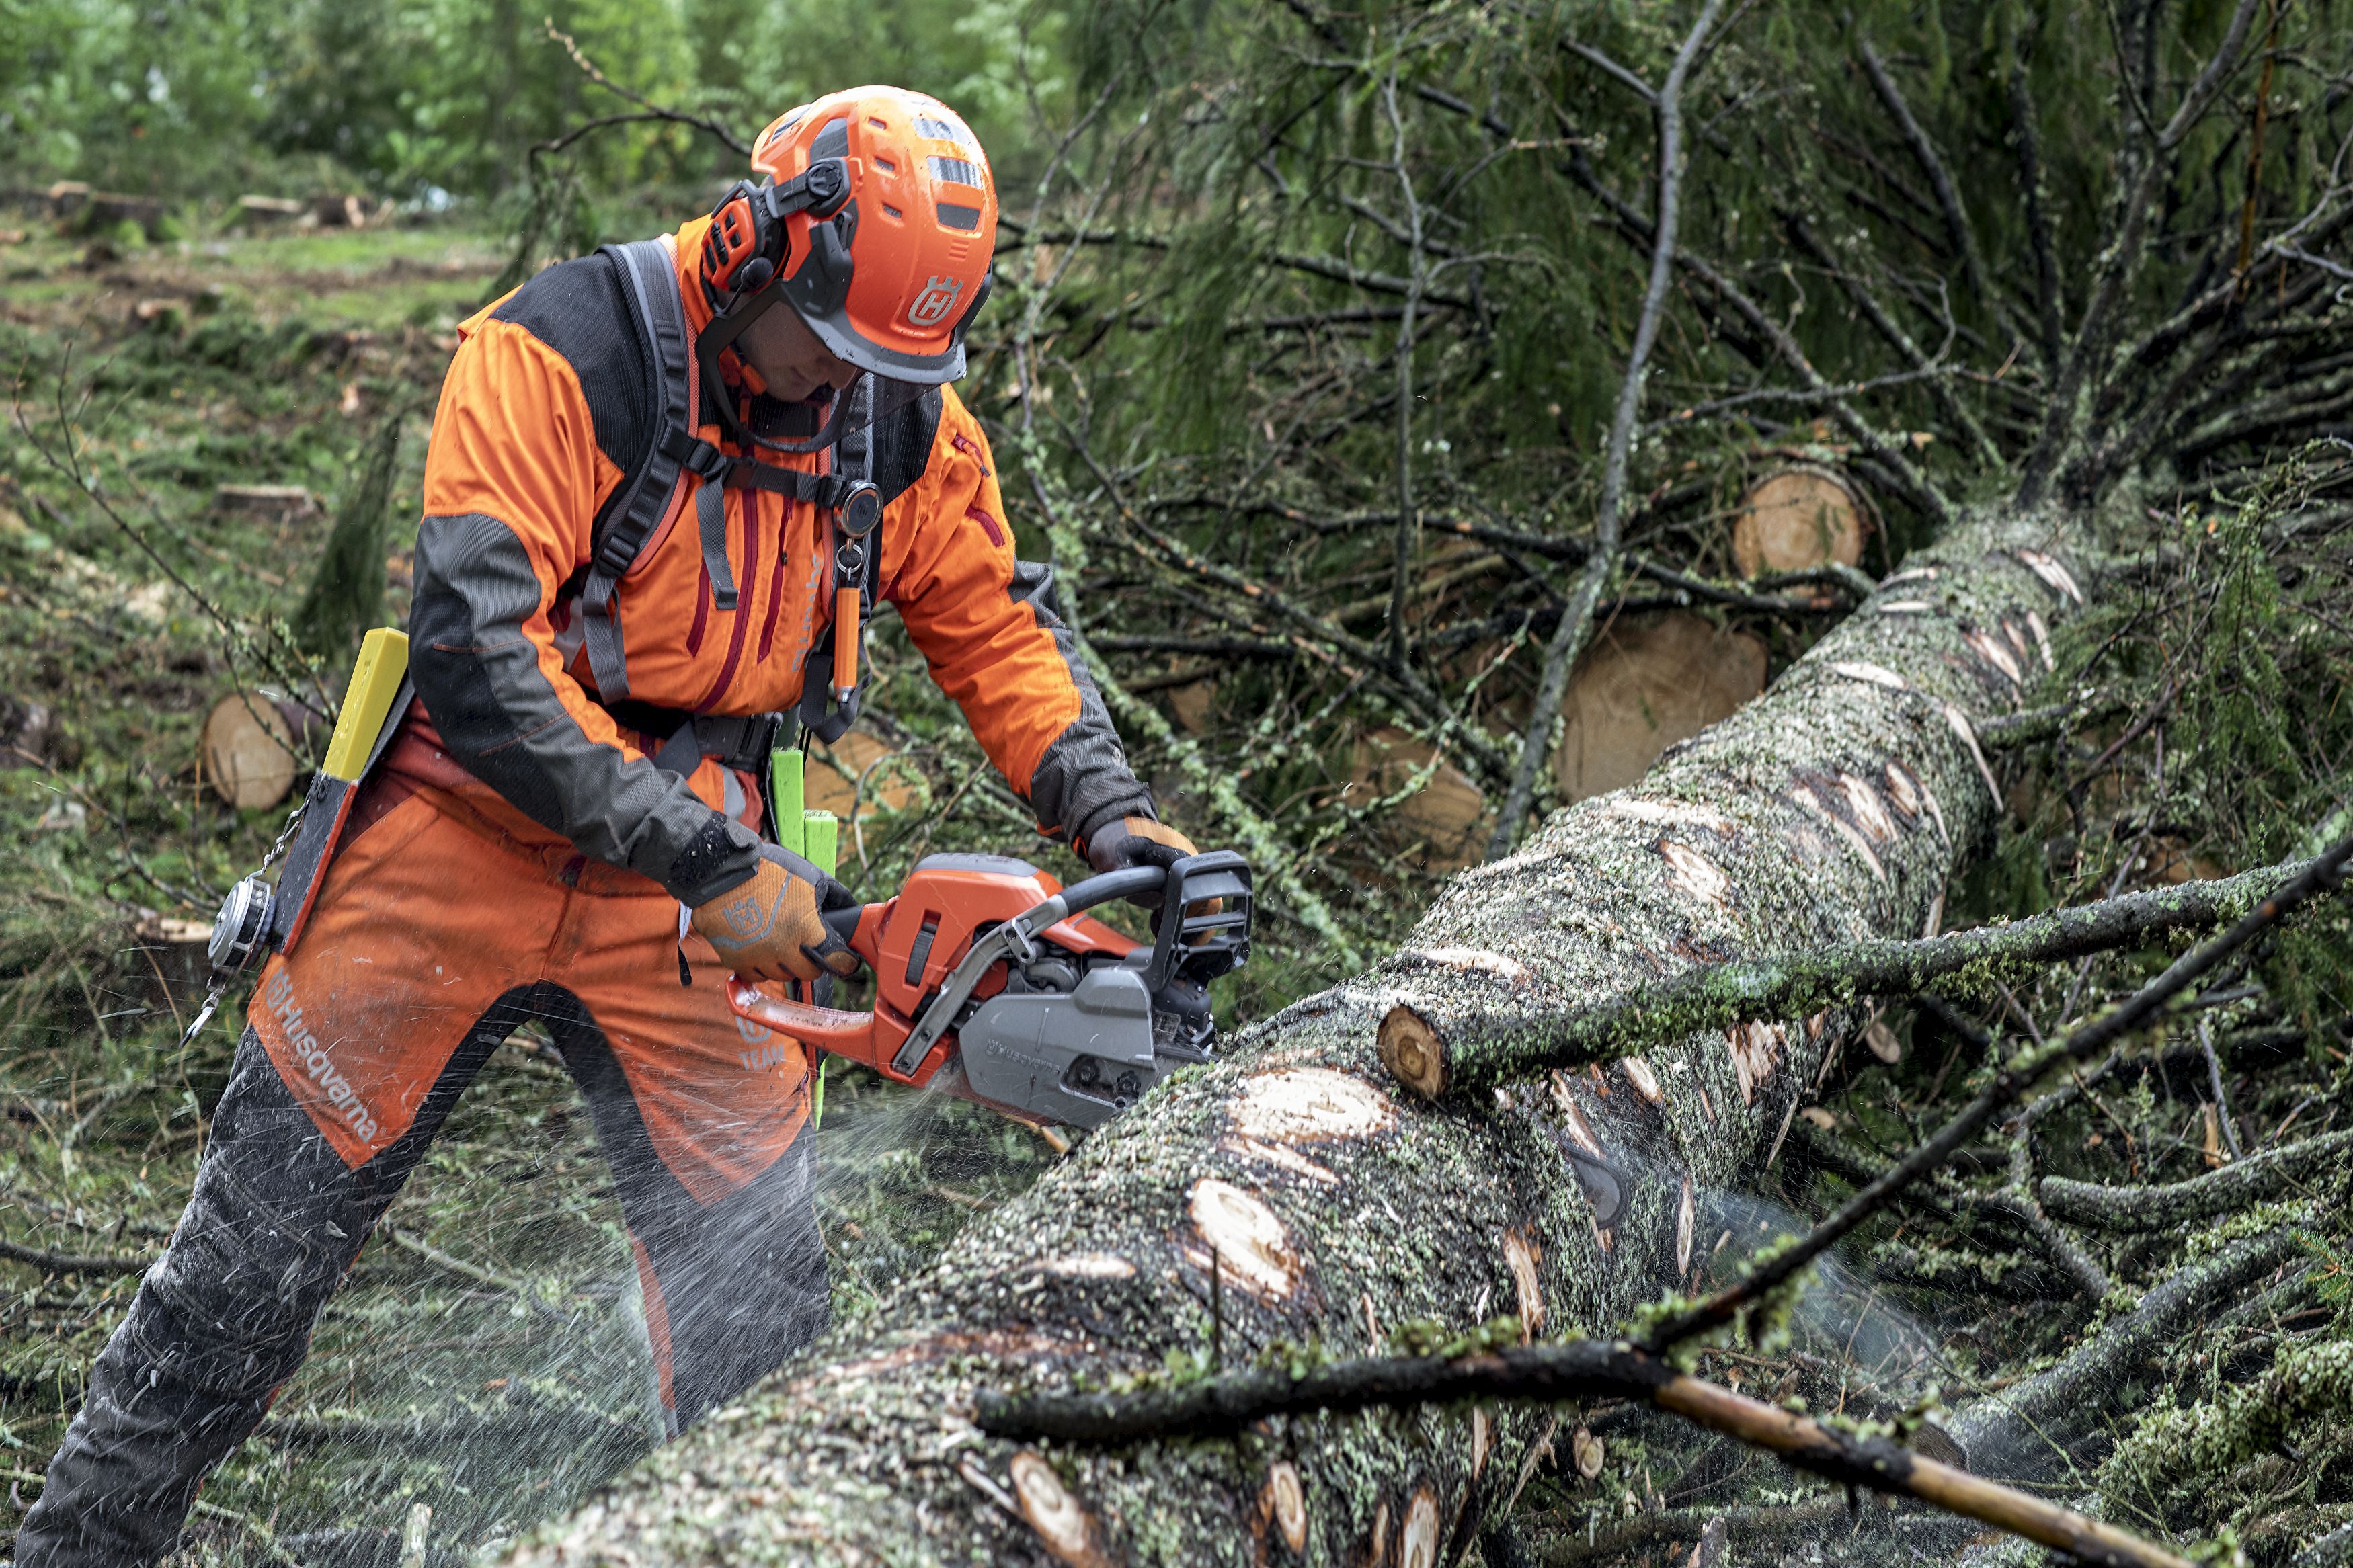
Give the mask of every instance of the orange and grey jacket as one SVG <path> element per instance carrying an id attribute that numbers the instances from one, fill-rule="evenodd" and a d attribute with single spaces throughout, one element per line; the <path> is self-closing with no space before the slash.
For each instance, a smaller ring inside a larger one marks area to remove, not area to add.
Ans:
<path id="1" fill-rule="evenodd" d="M 815 507 L 755 487 L 725 489 L 726 553 L 734 606 L 715 592 L 690 497 L 619 584 L 612 612 L 625 629 L 629 703 L 610 710 L 598 698 L 582 647 L 577 601 L 601 513 L 653 438 L 646 363 L 612 260 L 602 253 L 554 267 L 467 321 L 442 392 L 427 463 L 410 630 L 413 676 L 425 710 L 451 754 L 526 815 L 596 858 L 642 873 L 693 906 L 749 879 L 756 857 L 755 835 L 713 805 L 709 777 L 669 772 L 649 755 L 681 715 L 756 715 L 791 708 L 799 697 L 809 650 L 831 617 L 826 521 Z M 938 685 L 958 702 L 986 752 L 1047 831 L 1078 842 L 1118 817 L 1152 811 L 1065 627 L 1043 602 L 1046 569 L 1017 561 L 984 434 L 953 392 L 944 388 L 877 426 L 874 477 L 888 502 L 880 529 L 880 597 L 895 605 Z M 692 270 L 707 219 L 674 235 L 691 339 L 709 317 Z M 814 472 L 819 459 L 769 455 Z"/>

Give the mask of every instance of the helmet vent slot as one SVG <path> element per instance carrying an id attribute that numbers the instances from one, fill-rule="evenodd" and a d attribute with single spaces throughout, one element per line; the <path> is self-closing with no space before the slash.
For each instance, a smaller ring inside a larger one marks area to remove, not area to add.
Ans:
<path id="1" fill-rule="evenodd" d="M 977 151 L 976 139 L 958 122 L 934 118 L 925 117 L 917 119 L 915 128 L 919 134 L 932 139 L 948 142 Z"/>

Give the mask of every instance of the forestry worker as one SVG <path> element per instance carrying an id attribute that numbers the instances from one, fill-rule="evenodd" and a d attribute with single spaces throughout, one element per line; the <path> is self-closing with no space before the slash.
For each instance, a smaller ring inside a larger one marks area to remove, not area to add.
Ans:
<path id="1" fill-rule="evenodd" d="M 265 967 L 186 1212 L 93 1370 L 87 1397 L 16 1541 L 20 1565 L 151 1563 L 171 1547 L 202 1479 L 250 1434 L 305 1353 L 314 1318 L 487 1055 L 527 1018 L 550 1029 L 586 1100 L 629 1228 L 662 1404 L 673 1432 L 738 1393 L 822 1327 L 828 1292 L 809 1187 L 807 1056 L 779 1036 L 751 1047 L 723 999 L 725 974 L 808 982 L 857 963 L 818 918 L 849 896 L 813 864 L 763 840 L 758 770 L 796 721 L 831 740 L 855 712 L 862 619 L 886 599 L 1012 789 L 1101 871 L 1192 852 L 1157 820 L 1034 566 L 1017 561 L 987 437 L 948 384 L 965 373 L 965 331 L 987 294 L 997 204 L 984 152 L 958 116 L 924 95 L 868 87 L 792 110 L 762 132 L 750 182 L 673 234 L 554 266 L 466 322 L 438 404 L 426 469 L 409 637 L 416 698 L 360 790 L 295 946 Z"/>

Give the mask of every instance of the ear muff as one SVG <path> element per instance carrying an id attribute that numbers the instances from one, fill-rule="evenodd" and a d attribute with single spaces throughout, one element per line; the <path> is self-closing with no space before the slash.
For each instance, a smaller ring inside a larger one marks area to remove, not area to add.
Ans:
<path id="1" fill-rule="evenodd" d="M 807 212 L 817 269 L 811 276 L 807 260 L 794 277 L 809 275 L 809 300 L 828 311 L 839 309 L 850 285 L 849 247 L 859 220 L 846 163 L 836 157 L 813 163 L 802 174 L 782 185 L 738 181 L 714 207 L 702 244 L 702 279 L 714 310 L 725 310 L 765 289 L 782 268 L 789 241 L 786 216 Z"/>
<path id="2" fill-rule="evenodd" d="M 990 297 L 994 284 L 994 271 L 992 268 L 983 270 L 979 286 L 967 307 L 953 329 L 955 342 L 962 342 L 971 323 Z"/>
<path id="3" fill-rule="evenodd" d="M 769 221 L 762 188 L 740 180 L 715 205 L 702 242 L 702 278 L 714 308 L 727 300 L 757 290 L 774 277 L 777 258 L 770 253 L 781 237 L 780 226 Z"/>

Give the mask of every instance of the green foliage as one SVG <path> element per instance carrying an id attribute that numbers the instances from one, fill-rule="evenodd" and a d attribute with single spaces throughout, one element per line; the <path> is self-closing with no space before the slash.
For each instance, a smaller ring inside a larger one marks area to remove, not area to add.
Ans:
<path id="1" fill-rule="evenodd" d="M 2136 1501 L 2149 1490 L 2179 1491 L 2205 1488 L 2276 1453 L 2283 1440 L 2316 1426 L 2331 1447 L 2342 1447 L 2348 1415 L 2353 1415 L 2353 1337 L 2332 1337 L 2286 1350 L 2261 1380 L 2221 1388 L 2211 1400 L 2163 1408 L 2145 1415 L 2102 1470 L 2103 1485 Z"/>
<path id="2" fill-rule="evenodd" d="M 860 79 L 939 92 L 989 143 L 1011 222 L 963 392 L 988 427 L 1025 554 L 1051 557 L 1137 767 L 1188 830 L 1249 850 L 1264 899 L 1259 954 L 1219 998 L 1259 1017 L 1383 950 L 1429 902 L 1416 795 L 1451 772 L 1492 792 L 1468 739 L 1514 733 L 1599 488 L 1601 437 L 1620 384 L 1657 190 L 1650 107 L 1598 63 L 1656 84 L 1693 7 L 1120 0 L 571 0 L 552 12 L 614 81 L 748 134 L 790 103 Z M 0 1148 L 0 1180 L 58 1210 L 166 1225 L 188 1177 L 229 1036 L 172 1055 L 168 988 L 128 935 L 145 907 L 206 915 L 209 897 L 260 856 L 280 814 L 237 816 L 200 790 L 191 760 L 202 710 L 231 685 L 298 684 L 339 660 L 376 596 L 396 621 L 401 592 L 375 574 L 414 516 L 415 454 L 387 413 L 429 396 L 451 321 L 547 260 L 700 210 L 741 160 L 681 125 L 619 124 L 535 158 L 532 149 L 630 105 L 588 79 L 543 35 L 541 8 L 480 0 L 31 0 L 0 10 L 0 174 L 162 193 L 208 247 L 122 234 L 129 276 L 213 295 L 125 327 L 117 287 L 43 236 L 8 256 L 22 289 L 0 327 L 43 427 L 53 400 L 92 448 L 96 485 L 50 473 L 15 436 L 0 447 L 0 690 L 67 704 L 89 754 L 0 775 L 0 1000 L 16 1142 Z M 1830 464 L 1874 513 L 1873 572 L 1928 538 L 1934 521 L 1766 342 L 1767 326 L 1850 395 L 1859 419 L 1955 500 L 2007 499 L 2039 434 L 2058 366 L 2038 316 L 2033 221 L 2049 226 L 2063 332 L 2082 316 L 2133 150 L 2136 92 L 2168 98 L 2194 77 L 2228 8 L 2137 8 L 2158 21 L 2119 72 L 2113 6 L 2086 0 L 1734 8 L 1692 100 L 1683 246 L 1756 301 L 1752 321 L 1695 273 L 1679 275 L 1644 395 L 1630 476 L 1643 560 L 1708 576 L 1729 574 L 1730 520 L 1748 480 L 1791 459 Z M 2323 305 L 2191 381 L 2182 418 L 2154 425 L 2146 452 L 2066 501 L 2100 513 L 2135 571 L 2094 586 L 2061 676 L 2120 692 L 2124 711 L 2038 751 L 1993 863 L 1946 911 L 2023 913 L 2157 876 L 2159 853 L 2227 870 L 2288 853 L 2347 792 L 2344 470 L 2331 449 L 2281 468 L 2306 358 L 2341 378 L 2345 318 Z M 530 1288 L 512 1300 L 371 1251 L 280 1411 L 308 1415 L 498 1407 L 485 1369 L 553 1399 L 565 1377 L 627 1410 L 620 1306 L 594 1294 L 627 1268 L 584 1119 L 523 1053 L 470 1098 L 400 1218 L 469 1258 L 490 1238 Z M 2162 235 L 2122 281 L 2116 362 L 2081 397 L 2079 455 L 2137 429 L 2165 365 L 2128 355 L 2215 274 L 2252 196 L 2259 237 L 2274 237 L 2334 176 L 2341 17 L 2282 6 L 2281 88 L 2270 153 L 2251 179 L 2249 71 L 2151 204 Z M 2263 1444 L 2274 1415 L 2226 1390 L 2211 1362 L 2135 1369 L 2170 1384 L 2120 1452 L 2155 1464 L 2158 1495 L 2118 1460 L 2100 1480 L 2169 1522 L 2263 1519 L 2265 1497 L 2341 1509 L 2342 1325 L 2260 1324 L 2232 1341 L 2231 1390 L 2264 1389 L 2317 1460 L 2296 1472 Z M 1026 1131 L 836 1075 L 825 1129 L 839 1310 L 867 1313 L 955 1236 L 975 1205 L 1018 1189 L 1047 1162 Z M 1890 1211 L 1849 1252 L 1856 1268 L 1918 1254 L 1889 1291 L 1934 1331 L 1921 1334 L 1960 1399 L 1988 1398 L 2096 1327 L 2021 1235 L 1925 1208 Z M 844 845 L 844 878 L 880 897 L 925 852 L 1029 844 L 1031 816 L 1000 785 L 896 622 L 878 627 L 876 724 L 911 803 L 865 813 Z M 2249 1007 L 2217 1012 L 2228 1090 L 2252 1140 L 2339 1103 L 2316 1064 L 2343 1043 L 2353 923 L 2340 900 L 2260 956 L 2253 979 L 2316 1060 L 2258 1076 Z M 1916 1387 L 1867 1408 L 1882 1364 L 1828 1260 L 1682 1359 L 1761 1378 L 1831 1375 L 1794 1396 L 1896 1432 L 1923 1415 Z M 2037 1169 L 2105 1182 L 2179 1180 L 2200 1168 L 2180 1026 L 2036 1134 Z M 1994 1066 L 1916 1025 L 1901 1063 L 1838 1063 L 1758 1181 L 1816 1208 L 1798 1151 L 1815 1112 L 1880 1154 L 1908 1145 Z M 444 1457 L 298 1465 L 258 1445 L 208 1496 L 290 1518 L 384 1522 L 410 1488 L 435 1493 L 452 1530 L 490 1528 L 495 1499 L 465 1491 Z M 37 1445 L 122 1299 L 28 1291 L 7 1308 L 6 1419 Z M 258 188 L 288 195 L 357 187 L 437 211 L 448 195 L 496 240 L 374 231 L 260 239 L 219 234 L 205 212 Z M 2228 1237 L 2326 1218 L 2325 1205 L 2279 1205 L 2191 1235 L 2095 1240 L 2114 1315 Z M 2020 987 L 2021 1011 L 2048 1026 L 2099 1005 L 2162 957 L 2127 954 Z M 1875 50 L 1944 160 L 1972 235 L 1960 247 L 1860 60 Z M 333 525 L 239 522 L 208 508 L 221 481 L 302 483 L 342 499 Z M 1400 488 L 1421 514 L 1403 665 L 1427 696 L 1387 667 Z M 1675 1486 L 1667 1434 L 1609 1437 L 1629 1510 Z M 595 1318 L 582 1357 L 510 1338 L 528 1299 Z M 1768 642 L 1778 665 L 1810 644 L 1829 615 L 1709 611 Z M 1381 731 L 1430 746 L 1403 786 L 1366 787 L 1357 743 Z M 1398 1329 L 1423 1354 L 1516 1343 L 1517 1324 Z M 585 1442 L 544 1458 L 558 1500 L 628 1447 Z M 2041 127 L 2041 180 L 2023 192 L 2010 91 L 2024 81 Z M 1790 1500 L 1754 1479 L 1692 1468 L 1697 1497 Z M 2343 1306 L 2342 1237 L 2311 1254 L 2316 1300 Z M 1914 374 L 1862 306 L 1880 302 L 1922 354 L 1947 369 Z M 2076 776 L 2172 688 L 2174 705 L 2091 780 Z M 2231 1484 L 2212 1499 L 2175 1469 L 2195 1440 Z M 2290 287 L 2265 268 L 2231 319 L 2252 321 Z M 1261 1358 L 1301 1375 L 1322 1344 L 1271 1344 Z M 1165 1370 L 1173 1382 L 1211 1370 L 1205 1335 Z M 170 588 L 167 565 L 224 612 L 217 626 Z M 1630 621 L 1674 596 L 1630 580 Z M 1239 1364 L 1244 1305 L 1230 1294 L 1227 1365 Z M 1634 1227 L 1620 1232 L 1629 1267 L 1647 1261 Z"/>
<path id="3" fill-rule="evenodd" d="M 547 17 L 615 80 L 675 107 L 715 114 L 744 135 L 817 93 L 869 80 L 894 81 L 936 93 L 963 110 L 995 147 L 1018 154 L 1031 102 L 1057 103 L 1067 89 L 1057 58 L 1062 12 L 1008 1 L 890 0 L 879 5 L 688 0 L 650 6 L 613 0 L 558 0 L 543 7 L 505 0 L 191 0 L 158 9 L 119 0 L 27 0 L 0 9 L 0 171 L 28 185 L 71 176 L 108 188 L 227 203 L 245 190 L 280 186 L 299 194 L 360 187 L 402 198 L 495 195 L 524 183 L 527 149 L 591 117 L 631 108 L 587 82 L 542 27 Z M 739 161 L 713 140 L 682 127 L 632 127 L 586 140 L 570 155 L 590 187 L 601 193 L 654 184 L 696 187 L 739 173 Z"/>

